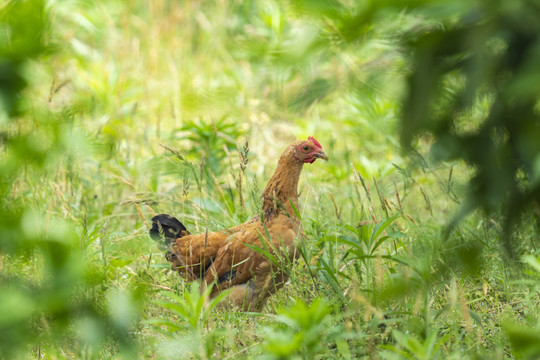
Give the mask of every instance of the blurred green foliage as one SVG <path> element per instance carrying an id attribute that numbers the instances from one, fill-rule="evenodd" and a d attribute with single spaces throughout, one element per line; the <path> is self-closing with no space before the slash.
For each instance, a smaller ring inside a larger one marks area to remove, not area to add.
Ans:
<path id="1" fill-rule="evenodd" d="M 540 123 L 539 111 L 540 73 L 537 65 L 540 61 L 540 2 L 524 0 L 520 1 L 501 1 L 496 4 L 481 2 L 472 2 L 467 10 L 455 22 L 449 22 L 447 26 L 418 35 L 407 44 L 413 52 L 412 71 L 408 80 L 408 95 L 403 105 L 402 143 L 409 147 L 418 139 L 417 135 L 428 132 L 434 135 L 431 153 L 438 162 L 461 158 L 476 169 L 470 183 L 471 189 L 460 218 L 479 206 L 490 211 L 500 210 L 506 219 L 506 239 L 525 212 L 538 208 L 540 197 Z M 512 252 L 516 246 L 507 241 L 506 248 Z"/>
<path id="2" fill-rule="evenodd" d="M 47 49 L 46 38 L 47 34 L 48 20 L 44 2 L 39 0 L 20 1 L 9 1 L 0 8 L 0 104 L 0 110 L 9 116 L 13 116 L 21 112 L 21 92 L 27 84 L 24 71 L 25 64 L 28 60 L 35 59 L 44 53 Z"/>
<path id="3" fill-rule="evenodd" d="M 159 325 L 164 327 L 168 330 L 163 332 L 167 340 L 160 345 L 161 353 L 167 358 L 189 358 L 206 359 L 211 358 L 216 350 L 216 346 L 219 339 L 225 335 L 223 329 L 212 329 L 208 330 L 208 324 L 211 313 L 218 305 L 223 298 L 228 295 L 227 291 L 223 292 L 216 297 L 210 300 L 209 298 L 212 288 L 209 287 L 201 291 L 198 282 L 191 285 L 190 289 L 185 291 L 182 298 L 172 293 L 164 293 L 172 301 L 160 301 L 159 305 L 178 317 L 172 320 L 151 318 L 148 323 L 154 325 Z"/>
<path id="4" fill-rule="evenodd" d="M 228 152 L 236 153 L 237 149 L 236 141 L 243 136 L 244 132 L 236 122 L 229 120 L 224 116 L 216 121 L 206 121 L 200 120 L 186 121 L 180 130 L 179 138 L 189 140 L 192 145 L 188 154 L 201 162 L 203 155 L 205 167 L 211 173 L 221 173 L 225 158 Z M 225 148 L 227 152 L 223 151 Z"/>
<path id="5" fill-rule="evenodd" d="M 261 331 L 265 340 L 264 346 L 270 358 L 279 359 L 295 359 L 315 356 L 324 342 L 323 338 L 326 336 L 327 324 L 326 318 L 330 311 L 330 307 L 319 300 L 315 300 L 309 307 L 304 302 L 298 301 L 289 308 L 281 310 L 278 319 L 281 325 L 271 328 L 262 329 Z"/>
<path id="6" fill-rule="evenodd" d="M 438 332 L 434 330 L 421 342 L 412 335 L 398 331 L 393 331 L 393 336 L 396 341 L 397 346 L 392 345 L 388 345 L 388 348 L 392 350 L 382 354 L 382 358 L 387 359 L 429 359 L 442 357 L 439 350 L 446 340 L 448 336 L 440 338 L 437 337 Z"/>
<path id="7" fill-rule="evenodd" d="M 503 324 L 504 329 L 507 334 L 512 345 L 520 357 L 524 359 L 537 359 L 540 355 L 540 331 L 539 327 L 540 321 L 535 324 L 531 324 L 534 326 L 520 324 L 510 320 L 506 320 Z M 531 282 L 536 292 L 540 291 L 540 258 L 532 255 L 527 255 L 523 257 L 523 261 L 531 268 L 535 276 Z"/>
<path id="8" fill-rule="evenodd" d="M 401 142 L 405 150 L 420 150 L 425 143 L 430 143 L 432 160 L 439 161 L 463 160 L 476 170 L 470 182 L 470 194 L 451 225 L 455 224 L 479 206 L 488 212 L 499 211 L 505 218 L 505 247 L 511 254 L 517 246 L 509 241 L 516 224 L 533 211 L 537 211 L 540 191 L 540 163 L 539 80 L 540 44 L 539 31 L 540 5 L 536 0 L 500 1 L 493 3 L 470 1 L 411 1 L 389 0 L 350 4 L 324 0 L 320 1 L 295 1 L 295 11 L 312 16 L 321 26 L 320 35 L 329 48 L 337 45 L 342 49 L 356 46 L 370 36 L 395 37 L 397 45 L 410 63 L 401 111 Z M 401 17 L 400 28 L 389 26 L 388 17 Z M 347 80 L 353 84 L 359 80 L 357 73 L 351 72 Z M 402 12 L 405 7 L 412 16 L 407 19 Z M 327 55 L 334 55 L 336 50 L 326 50 Z M 352 85 L 362 89 L 364 83 Z"/>
<path id="9" fill-rule="evenodd" d="M 29 193 L 19 191 L 21 184 L 45 181 L 47 187 L 55 189 L 52 182 L 45 180 L 52 169 L 65 161 L 65 154 L 74 152 L 74 146 L 70 140 L 71 120 L 67 113 L 38 110 L 25 96 L 25 89 L 31 82 L 31 61 L 39 61 L 50 54 L 49 29 L 49 14 L 43 0 L 25 1 L 9 1 L 0 8 L 0 148 L 2 152 L 0 156 L 0 251 L 2 255 L 0 282 L 0 335 L 3 339 L 0 351 L 0 358 L 14 359 L 31 350 L 38 353 L 61 354 L 63 350 L 55 346 L 58 340 L 74 329 L 83 345 L 91 345 L 97 348 L 114 338 L 124 356 L 132 353 L 134 344 L 125 331 L 133 325 L 134 315 L 119 310 L 132 305 L 133 300 L 124 293 L 111 298 L 109 309 L 103 308 L 96 299 L 101 295 L 89 293 L 86 279 L 86 263 L 83 259 L 81 238 L 76 237 L 72 224 L 57 218 L 52 218 L 39 211 L 40 196 L 39 192 Z"/>

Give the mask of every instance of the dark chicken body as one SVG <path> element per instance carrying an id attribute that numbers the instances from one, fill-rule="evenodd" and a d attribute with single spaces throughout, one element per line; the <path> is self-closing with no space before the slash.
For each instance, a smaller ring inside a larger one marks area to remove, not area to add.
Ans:
<path id="1" fill-rule="evenodd" d="M 281 156 L 274 174 L 262 194 L 264 227 L 258 214 L 247 222 L 222 231 L 191 235 L 184 226 L 174 217 L 163 214 L 154 217 L 150 236 L 168 248 L 166 256 L 172 267 L 189 281 L 202 280 L 203 287 L 215 283 L 212 293 L 212 297 L 227 289 L 232 289 L 227 298 L 229 304 L 245 310 L 261 310 L 269 296 L 277 291 L 288 280 L 288 276 L 270 260 L 252 249 L 250 246 L 267 249 L 271 254 L 294 261 L 298 255 L 295 240 L 301 231 L 300 224 L 291 204 L 298 210 L 298 195 L 297 190 L 299 177 L 304 163 L 313 163 L 317 158 L 328 159 L 316 139 L 310 137 L 308 140 L 297 141 L 287 147 Z M 261 237 L 265 243 L 261 243 Z"/>

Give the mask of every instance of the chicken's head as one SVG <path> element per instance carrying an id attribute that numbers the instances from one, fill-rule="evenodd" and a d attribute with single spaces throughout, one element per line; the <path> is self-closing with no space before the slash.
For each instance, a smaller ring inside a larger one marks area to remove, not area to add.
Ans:
<path id="1" fill-rule="evenodd" d="M 328 160 L 328 158 L 324 152 L 319 142 L 313 137 L 308 137 L 308 140 L 303 140 L 296 144 L 293 150 L 293 155 L 295 159 L 304 163 L 312 163 L 319 158 L 324 160 Z"/>

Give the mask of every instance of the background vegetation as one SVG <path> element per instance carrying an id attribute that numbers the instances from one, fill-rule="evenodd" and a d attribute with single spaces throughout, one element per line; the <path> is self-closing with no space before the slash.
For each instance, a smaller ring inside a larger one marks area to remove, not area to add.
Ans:
<path id="1" fill-rule="evenodd" d="M 92 359 L 97 358 L 296 358 L 469 359 L 538 358 L 540 354 L 540 260 L 538 232 L 539 155 L 538 80 L 540 4 L 534 0 L 484 2 L 468 1 L 215 1 L 59 1 L 19 0 L 0 3 L 0 358 Z M 243 222 L 259 209 L 259 196 L 283 148 L 293 139 L 317 136 L 332 161 L 306 166 L 300 185 L 302 225 L 309 240 L 302 249 L 303 258 L 291 268 L 291 281 L 270 300 L 263 313 L 238 313 L 217 309 L 200 291 L 171 272 L 162 254 L 147 235 L 148 221 L 157 212 L 176 214 L 192 231 L 215 230 Z"/>

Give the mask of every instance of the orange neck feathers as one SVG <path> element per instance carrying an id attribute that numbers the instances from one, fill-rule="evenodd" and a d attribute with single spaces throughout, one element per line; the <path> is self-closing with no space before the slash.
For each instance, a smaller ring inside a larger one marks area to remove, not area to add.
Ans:
<path id="1" fill-rule="evenodd" d="M 292 212 L 289 200 L 298 208 L 298 192 L 297 192 L 299 177 L 304 163 L 295 159 L 293 152 L 295 145 L 289 145 L 279 159 L 277 167 L 273 175 L 264 190 L 262 195 L 263 201 L 263 211 L 265 218 L 269 219 L 280 213 L 280 209 L 284 207 L 291 216 L 295 216 Z"/>

